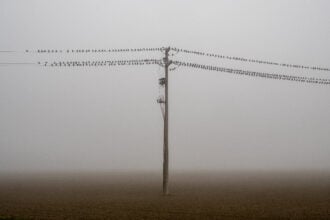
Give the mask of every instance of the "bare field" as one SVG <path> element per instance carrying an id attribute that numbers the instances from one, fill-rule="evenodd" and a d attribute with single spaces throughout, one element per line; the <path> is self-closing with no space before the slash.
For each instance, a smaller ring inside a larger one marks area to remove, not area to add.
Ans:
<path id="1" fill-rule="evenodd" d="M 157 173 L 107 173 L 56 173 L 48 174 L 44 173 L 34 174 L 0 174 L 0 219 L 325 219 L 330 219 L 330 172 L 215 172 L 193 173 L 175 173 L 170 176 L 170 187 L 171 195 L 166 197 L 161 196 L 161 175 Z"/>

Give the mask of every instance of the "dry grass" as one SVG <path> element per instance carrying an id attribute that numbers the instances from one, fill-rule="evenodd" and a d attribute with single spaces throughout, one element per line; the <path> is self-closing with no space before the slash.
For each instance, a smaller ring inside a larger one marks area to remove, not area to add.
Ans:
<path id="1" fill-rule="evenodd" d="M 178 173 L 171 176 L 171 195 L 167 197 L 161 197 L 161 175 L 153 173 L 108 173 L 62 174 L 4 175 L 0 175 L 0 219 L 151 219 L 285 219 L 330 219 L 330 174 L 325 172 L 311 173 L 282 172 L 260 173 L 253 172 L 239 173 L 210 173 Z"/>

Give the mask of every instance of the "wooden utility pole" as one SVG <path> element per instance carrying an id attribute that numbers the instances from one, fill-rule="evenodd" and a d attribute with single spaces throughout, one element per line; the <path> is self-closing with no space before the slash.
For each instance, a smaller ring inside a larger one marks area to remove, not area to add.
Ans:
<path id="1" fill-rule="evenodd" d="M 165 98 L 164 102 L 165 106 L 164 126 L 164 130 L 163 157 L 163 195 L 168 195 L 169 193 L 168 186 L 168 182 L 169 170 L 168 172 L 169 164 L 169 159 L 168 138 L 168 131 L 169 125 L 168 127 L 169 117 L 169 98 L 168 94 L 169 84 L 168 70 L 170 65 L 171 65 L 172 61 L 169 60 L 169 55 L 170 47 L 169 47 L 165 49 L 165 57 L 163 58 L 165 70 Z"/>

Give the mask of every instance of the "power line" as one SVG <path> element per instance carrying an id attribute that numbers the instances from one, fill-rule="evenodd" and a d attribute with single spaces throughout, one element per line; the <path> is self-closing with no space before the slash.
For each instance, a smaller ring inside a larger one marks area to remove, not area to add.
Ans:
<path id="1" fill-rule="evenodd" d="M 60 53 L 110 53 L 129 52 L 145 52 L 162 51 L 165 49 L 163 48 L 123 48 L 119 49 L 111 48 L 102 48 L 88 49 L 84 48 L 86 49 L 44 49 L 28 50 L 28 49 L 22 52 L 29 53 L 49 54 Z"/>
<path id="2" fill-rule="evenodd" d="M 130 52 L 145 52 L 162 51 L 166 49 L 162 47 L 157 47 L 159 48 L 98 48 L 90 49 L 86 48 L 64 49 L 35 49 L 15 50 L 0 50 L 0 53 L 31 53 L 46 54 L 67 53 L 109 53 Z"/>
<path id="3" fill-rule="evenodd" d="M 162 60 L 158 59 L 136 59 L 132 60 L 97 60 L 77 61 L 59 61 L 47 62 L 49 61 L 41 62 L 36 63 L 41 66 L 54 67 L 86 67 L 107 66 L 111 66 L 138 65 L 144 65 L 161 64 Z"/>
<path id="4" fill-rule="evenodd" d="M 310 70 L 329 71 L 330 71 L 330 68 L 320 67 L 314 66 L 300 65 L 284 63 L 255 59 L 240 57 L 223 55 L 219 54 L 209 53 L 197 51 L 189 50 L 178 48 L 170 48 L 175 51 L 180 52 L 197 55 L 211 57 L 222 59 L 225 59 L 239 61 L 253 63 L 271 65 L 280 66 L 290 68 L 308 69 Z"/>
<path id="5" fill-rule="evenodd" d="M 229 73 L 254 77 L 259 77 L 271 79 L 292 81 L 319 84 L 323 84 L 330 85 L 330 79 L 318 78 L 313 77 L 297 76 L 283 74 L 279 74 L 260 72 L 228 68 L 216 66 L 194 63 L 178 61 L 173 60 L 172 63 L 174 65 L 193 68 L 202 69 L 212 71 L 224 72 Z M 112 66 L 128 66 L 151 65 L 157 65 L 164 66 L 163 60 L 159 59 L 134 59 L 132 60 L 98 60 L 76 61 L 56 61 L 48 62 L 48 61 L 33 63 L 0 63 L 0 65 L 35 65 L 47 67 L 89 67 Z M 168 70 L 175 70 L 173 68 Z"/>
<path id="6" fill-rule="evenodd" d="M 47 61 L 32 63 L 17 63 L 19 62 L 11 63 L 0 63 L 0 65 L 35 65 L 47 67 L 87 67 L 108 66 L 123 66 L 127 65 L 131 66 L 138 65 L 150 65 L 155 64 L 160 65 L 162 64 L 162 60 L 158 59 L 135 59 L 131 60 L 96 60 L 74 61 Z"/>
<path id="7" fill-rule="evenodd" d="M 2 62 L 4 63 L 0 63 L 0 65 L 36 65 L 39 63 L 29 63 L 25 62 L 19 63 L 20 62 L 11 63 L 7 62 L 7 63 Z"/>
<path id="8" fill-rule="evenodd" d="M 27 49 L 23 51 L 4 50 L 0 52 L 5 53 L 23 52 L 26 53 L 49 54 L 66 53 L 66 54 L 71 53 L 77 53 L 81 54 L 88 53 L 109 53 L 132 52 L 148 52 L 159 51 L 164 52 L 166 47 L 157 47 L 155 48 L 104 48 L 84 49 L 80 48 L 72 49 L 35 49 L 31 50 Z M 257 59 L 240 57 L 234 56 L 230 56 L 219 54 L 204 52 L 173 47 L 170 48 L 177 53 L 181 52 L 184 53 L 197 55 L 201 56 L 212 57 L 220 59 L 224 59 L 245 62 L 261 64 L 272 65 L 290 68 L 306 69 L 311 70 L 330 71 L 330 68 L 315 66 L 301 65 L 269 61 Z M 176 54 L 168 54 L 172 56 Z"/>
<path id="9" fill-rule="evenodd" d="M 214 66 L 201 64 L 178 61 L 174 61 L 171 63 L 178 66 L 176 67 L 168 69 L 171 71 L 180 66 L 183 66 L 208 70 L 224 72 L 235 74 L 274 79 L 281 80 L 285 80 L 309 83 L 324 84 L 330 84 L 330 79 L 326 79 L 311 77 L 295 76 L 283 74 L 278 74 L 258 72 Z M 76 61 L 60 61 L 29 63 L 0 63 L 0 65 L 35 65 L 55 67 L 85 67 L 108 66 L 140 65 L 149 65 L 156 64 L 164 67 L 165 65 L 164 60 L 158 59 L 137 59 L 133 60 L 98 60 Z M 162 47 L 160 48 L 141 48 L 119 49 L 87 49 L 65 50 L 27 50 L 24 52 L 31 53 L 35 52 L 38 53 L 96 53 L 119 52 L 132 52 L 155 51 L 160 51 L 164 52 L 167 48 Z M 321 70 L 330 70 L 325 68 L 302 66 L 287 64 L 283 64 L 272 62 L 227 56 L 182 49 L 178 48 L 169 48 L 177 53 L 179 52 L 190 53 L 203 56 L 207 56 L 226 59 L 267 64 L 272 65 L 284 66 L 288 67 Z"/>
<path id="10" fill-rule="evenodd" d="M 235 74 L 255 77 L 270 78 L 268 79 L 284 80 L 301 82 L 308 83 L 323 84 L 330 85 L 330 79 L 325 79 L 312 77 L 292 76 L 293 75 L 278 74 L 259 72 L 244 70 L 227 68 L 215 66 L 201 64 L 193 63 L 178 61 L 173 61 L 173 65 L 174 64 L 181 66 L 188 67 L 213 71 L 223 72 Z"/>
<path id="11" fill-rule="evenodd" d="M 0 51 L 0 52 L 5 53 L 23 52 L 26 53 L 49 54 L 64 53 L 78 53 L 82 54 L 87 53 L 109 53 L 132 52 L 146 52 L 159 51 L 164 52 L 166 47 L 157 47 L 155 48 L 110 48 L 78 49 L 32 49 L 34 50 L 27 49 L 23 51 L 6 50 Z M 177 53 L 181 52 L 184 53 L 197 55 L 201 56 L 212 57 L 221 59 L 225 59 L 238 61 L 245 62 L 261 64 L 272 65 L 290 68 L 306 69 L 311 70 L 330 71 L 330 68 L 315 66 L 301 65 L 269 61 L 257 59 L 240 57 L 234 56 L 230 56 L 219 54 L 204 52 L 173 47 L 170 48 Z M 175 55 L 174 53 L 169 55 Z"/>

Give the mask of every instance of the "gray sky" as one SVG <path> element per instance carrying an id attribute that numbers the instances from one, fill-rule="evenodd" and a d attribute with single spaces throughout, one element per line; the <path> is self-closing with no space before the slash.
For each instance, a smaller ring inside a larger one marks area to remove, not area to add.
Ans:
<path id="1" fill-rule="evenodd" d="M 160 0 L 119 0 L 115 1 L 97 0 L 58 0 L 54 1 L 36 0 L 0 0 L 0 50 L 100 48 L 137 48 L 171 46 L 235 56 L 254 58 L 288 63 L 329 67 L 330 49 L 330 2 L 326 0 L 238 0 L 234 1 Z M 162 119 L 160 109 L 156 102 L 159 91 L 157 79 L 162 69 L 156 66 L 82 68 L 44 68 L 32 66 L 0 66 L 0 171 L 61 170 L 162 170 Z M 173 170 L 192 169 L 206 170 L 285 169 L 330 169 L 330 116 L 330 86 L 253 78 L 181 67 L 170 73 L 170 165 Z M 32 62 L 44 60 L 162 58 L 161 52 L 132 54 L 43 55 L 18 53 L 0 53 L 1 62 Z M 329 72 L 307 71 L 199 57 L 179 53 L 173 59 L 274 73 L 330 78 Z"/>

